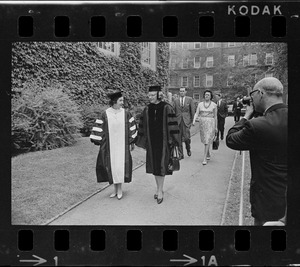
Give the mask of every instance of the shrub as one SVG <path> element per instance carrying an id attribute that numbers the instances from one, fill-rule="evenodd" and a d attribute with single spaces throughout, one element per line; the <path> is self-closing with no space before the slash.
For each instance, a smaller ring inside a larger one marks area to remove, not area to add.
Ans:
<path id="1" fill-rule="evenodd" d="M 21 152 L 52 149 L 70 145 L 76 142 L 76 136 L 78 136 L 78 130 L 82 125 L 81 116 L 77 104 L 69 98 L 67 94 L 63 92 L 61 88 L 46 88 L 43 90 L 36 85 L 28 86 L 22 90 L 20 96 L 15 96 L 12 100 L 12 128 L 12 150 L 13 154 L 17 154 Z"/>

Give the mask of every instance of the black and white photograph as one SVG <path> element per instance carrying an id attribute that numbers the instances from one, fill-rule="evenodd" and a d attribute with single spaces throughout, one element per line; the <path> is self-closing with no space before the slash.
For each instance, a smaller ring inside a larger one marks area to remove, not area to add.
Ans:
<path id="1" fill-rule="evenodd" d="M 288 43 L 274 42 L 13 42 L 11 64 L 11 225 L 88 225 L 189 226 L 286 226 L 288 171 L 287 161 L 288 117 Z"/>

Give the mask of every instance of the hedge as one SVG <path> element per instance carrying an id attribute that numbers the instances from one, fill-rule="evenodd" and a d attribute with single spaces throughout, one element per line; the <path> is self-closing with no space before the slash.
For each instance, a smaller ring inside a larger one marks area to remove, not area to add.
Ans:
<path id="1" fill-rule="evenodd" d="M 23 152 L 51 149 L 70 145 L 74 143 L 79 130 L 83 125 L 81 120 L 81 116 L 78 105 L 73 101 L 69 97 L 61 88 L 46 88 L 49 90 L 40 90 L 40 88 L 32 86 L 24 88 L 21 95 L 13 97 L 12 102 L 12 110 L 11 114 L 12 118 L 11 122 L 12 144 L 12 154 L 14 155 Z"/>

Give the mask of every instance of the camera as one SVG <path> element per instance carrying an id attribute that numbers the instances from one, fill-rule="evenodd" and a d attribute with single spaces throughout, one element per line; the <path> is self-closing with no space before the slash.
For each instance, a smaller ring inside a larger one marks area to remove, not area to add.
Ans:
<path id="1" fill-rule="evenodd" d="M 251 97 L 249 96 L 247 97 L 243 97 L 242 102 L 244 105 L 249 105 L 250 106 L 251 101 Z"/>

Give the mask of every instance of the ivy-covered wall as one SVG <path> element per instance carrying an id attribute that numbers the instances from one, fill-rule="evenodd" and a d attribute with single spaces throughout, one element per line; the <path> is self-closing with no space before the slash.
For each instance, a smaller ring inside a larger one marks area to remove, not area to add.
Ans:
<path id="1" fill-rule="evenodd" d="M 147 86 L 153 84 L 167 85 L 168 77 L 169 55 L 168 43 L 157 43 L 156 62 L 156 72 L 141 65 L 140 54 L 140 43 L 134 42 L 120 42 L 120 55 L 117 57 L 108 55 L 103 53 L 97 48 L 95 43 L 87 42 L 19 42 L 13 44 L 12 53 L 12 91 L 22 91 L 23 88 L 32 84 L 45 88 L 56 84 L 63 87 L 66 92 L 79 104 L 107 104 L 106 93 L 112 89 L 122 89 L 129 105 L 143 105 L 146 99 Z"/>

